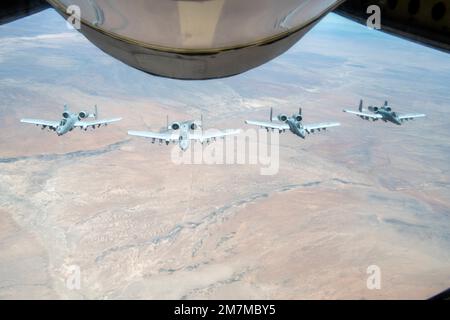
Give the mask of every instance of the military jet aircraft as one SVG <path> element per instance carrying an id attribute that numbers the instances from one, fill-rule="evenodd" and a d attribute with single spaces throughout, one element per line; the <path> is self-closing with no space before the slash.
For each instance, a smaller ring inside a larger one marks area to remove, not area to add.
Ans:
<path id="1" fill-rule="evenodd" d="M 128 131 L 128 135 L 143 137 L 152 139 L 152 143 L 155 143 L 157 139 L 161 145 L 164 141 L 168 145 L 171 143 L 177 143 L 182 151 L 186 151 L 190 146 L 192 141 L 197 141 L 203 144 L 205 143 L 209 143 L 219 138 L 223 138 L 227 136 L 239 134 L 240 130 L 233 130 L 209 132 L 203 132 L 203 116 L 200 121 L 193 120 L 181 122 L 174 122 L 170 124 L 167 117 L 167 127 L 163 128 L 162 132 L 136 131 Z"/>
<path id="2" fill-rule="evenodd" d="M 43 130 L 47 128 L 52 131 L 56 132 L 59 137 L 71 131 L 75 128 L 79 128 L 86 131 L 90 127 L 93 129 L 101 127 L 102 125 L 106 126 L 110 123 L 116 122 L 121 120 L 121 118 L 116 118 L 104 120 L 98 120 L 98 110 L 96 105 L 95 108 L 95 112 L 91 114 L 85 111 L 82 111 L 77 114 L 70 112 L 68 106 L 64 105 L 64 110 L 61 121 L 53 121 L 34 119 L 22 119 L 21 122 L 24 123 L 34 124 L 38 126 L 42 126 Z M 84 121 L 88 118 L 94 118 L 96 121 Z"/>
<path id="3" fill-rule="evenodd" d="M 246 123 L 250 125 L 253 125 L 265 128 L 272 131 L 277 130 L 281 133 L 283 133 L 287 130 L 289 130 L 294 134 L 305 140 L 307 134 L 311 134 L 317 131 L 318 132 L 327 130 L 327 128 L 340 126 L 340 123 L 325 123 L 309 124 L 307 125 L 303 123 L 302 109 L 300 108 L 298 113 L 295 114 L 290 117 L 284 114 L 279 114 L 275 119 L 273 116 L 273 108 L 271 108 L 270 115 L 270 122 L 264 122 L 247 120 Z"/>
<path id="4" fill-rule="evenodd" d="M 381 120 L 385 122 L 391 122 L 397 125 L 401 125 L 405 121 L 413 120 L 416 118 L 421 118 L 427 116 L 424 114 L 399 114 L 393 111 L 389 104 L 387 100 L 384 105 L 385 106 L 380 107 L 376 107 L 370 106 L 368 108 L 369 112 L 366 112 L 363 107 L 363 100 L 360 100 L 359 111 L 353 111 L 345 109 L 342 111 L 349 113 L 354 114 L 364 120 L 370 120 L 374 121 Z"/>

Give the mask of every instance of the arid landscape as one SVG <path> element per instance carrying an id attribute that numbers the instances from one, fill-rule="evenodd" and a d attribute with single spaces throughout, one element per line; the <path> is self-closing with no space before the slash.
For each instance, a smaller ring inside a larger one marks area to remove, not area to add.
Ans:
<path id="1" fill-rule="evenodd" d="M 63 20 L 51 10 L 0 27 L 0 299 L 416 299 L 426 299 L 450 287 L 450 55 L 371 30 L 331 14 L 289 52 L 256 70 L 232 78 L 199 82 L 170 80 L 151 76 L 132 69 L 101 52 L 75 31 L 67 29 Z M 246 119 L 268 120 L 270 107 L 290 115 L 302 106 L 306 122 L 340 121 L 343 126 L 302 139 L 289 134 L 280 136 L 279 171 L 276 175 L 261 175 L 260 165 L 177 165 L 171 161 L 172 148 L 127 136 L 127 130 L 157 130 L 165 124 L 167 115 L 173 120 L 199 118 L 203 113 L 206 128 L 244 128 Z M 92 110 L 97 103 L 101 117 L 123 117 L 122 122 L 94 131 L 75 131 L 63 137 L 20 122 L 21 117 L 59 120 L 66 102 L 73 111 Z M 424 112 L 429 116 L 399 127 L 392 124 L 366 121 L 342 112 L 343 108 L 357 108 L 360 97 L 368 104 L 382 104 L 386 99 L 398 112 Z M 375 264 L 381 270 L 381 289 L 367 289 L 367 268 Z M 67 287 L 71 266 L 79 266 L 81 278 L 80 289 Z"/>

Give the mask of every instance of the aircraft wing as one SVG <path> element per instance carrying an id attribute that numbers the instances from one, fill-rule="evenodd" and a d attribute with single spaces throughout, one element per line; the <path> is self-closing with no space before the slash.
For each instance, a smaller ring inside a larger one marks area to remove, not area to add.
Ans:
<path id="1" fill-rule="evenodd" d="M 426 117 L 426 115 L 424 114 L 402 114 L 398 116 L 398 119 L 402 121 L 413 120 L 413 119 L 418 118 Z"/>
<path id="2" fill-rule="evenodd" d="M 345 108 L 344 112 L 354 114 L 360 117 L 365 118 L 378 119 L 382 119 L 382 116 L 378 114 L 374 114 L 361 112 L 349 110 L 347 110 Z"/>
<path id="3" fill-rule="evenodd" d="M 317 130 L 318 131 L 325 130 L 328 128 L 340 126 L 340 123 L 316 123 L 318 124 L 314 124 L 304 125 L 304 129 L 308 132 L 306 133 L 313 133 Z"/>
<path id="4" fill-rule="evenodd" d="M 247 119 L 246 124 L 253 125 L 261 127 L 268 129 L 285 130 L 289 130 L 289 125 L 282 123 L 267 122 L 253 121 L 248 120 Z"/>
<path id="5" fill-rule="evenodd" d="M 22 119 L 21 122 L 23 123 L 34 124 L 40 126 L 47 127 L 55 129 L 58 127 L 59 123 L 58 121 L 51 121 L 35 119 Z"/>
<path id="6" fill-rule="evenodd" d="M 196 133 L 196 132 L 189 135 L 190 140 L 196 140 L 201 142 L 206 141 L 213 140 L 219 138 L 223 138 L 227 136 L 240 134 L 240 130 L 229 130 L 225 131 L 220 131 L 212 132 L 214 131 L 202 133 Z"/>
<path id="7" fill-rule="evenodd" d="M 99 127 L 102 125 L 106 125 L 110 123 L 117 122 L 123 119 L 121 118 L 116 118 L 112 119 L 109 119 L 93 121 L 77 121 L 74 126 L 77 127 L 85 128 L 92 127 Z"/>
<path id="8" fill-rule="evenodd" d="M 178 141 L 179 139 L 179 134 L 175 132 L 171 133 L 172 132 L 166 132 L 160 133 L 145 131 L 128 131 L 128 135 L 155 139 L 156 140 L 162 140 L 168 142 Z"/>

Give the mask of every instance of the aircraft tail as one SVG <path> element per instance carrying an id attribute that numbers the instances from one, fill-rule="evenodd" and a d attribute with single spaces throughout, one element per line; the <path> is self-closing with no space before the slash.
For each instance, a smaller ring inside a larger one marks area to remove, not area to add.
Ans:
<path id="1" fill-rule="evenodd" d="M 359 106 L 359 112 L 362 112 L 363 110 L 363 101 L 361 98 Z"/>
<path id="2" fill-rule="evenodd" d="M 385 101 L 384 107 L 387 107 L 389 105 L 388 101 Z"/>
<path id="3" fill-rule="evenodd" d="M 94 117 L 97 121 L 98 119 L 98 107 L 99 106 L 95 105 L 94 110 Z"/>
<path id="4" fill-rule="evenodd" d="M 302 113 L 302 108 L 300 106 L 299 110 L 299 114 L 301 117 Z"/>
<path id="5" fill-rule="evenodd" d="M 69 111 L 68 105 L 66 103 L 64 106 L 64 110 L 65 112 Z"/>
<path id="6" fill-rule="evenodd" d="M 274 121 L 273 120 L 273 107 L 271 107 L 270 112 L 270 122 Z"/>

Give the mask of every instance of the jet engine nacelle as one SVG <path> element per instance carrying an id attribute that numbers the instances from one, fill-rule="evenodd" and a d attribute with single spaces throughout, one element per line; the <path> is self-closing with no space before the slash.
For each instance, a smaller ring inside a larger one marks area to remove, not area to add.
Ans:
<path id="1" fill-rule="evenodd" d="M 64 119 L 68 119 L 70 116 L 71 115 L 67 112 L 64 112 L 62 115 L 62 116 Z"/>
<path id="2" fill-rule="evenodd" d="M 390 107 L 386 107 L 385 110 L 389 112 L 393 111 L 392 110 L 392 108 Z"/>
<path id="3" fill-rule="evenodd" d="M 196 130 L 198 127 L 199 126 L 195 123 L 193 123 L 190 125 L 190 129 L 192 130 Z"/>
<path id="4" fill-rule="evenodd" d="M 300 122 L 304 119 L 303 118 L 300 114 L 296 114 L 298 115 L 294 115 L 293 117 L 296 121 Z"/>
<path id="5" fill-rule="evenodd" d="M 284 114 L 280 114 L 279 116 L 278 114 L 278 120 L 282 122 L 286 122 L 288 118 L 288 116 Z"/>
<path id="6" fill-rule="evenodd" d="M 380 109 L 377 107 L 369 107 L 368 109 L 373 112 L 376 112 Z"/>
<path id="7" fill-rule="evenodd" d="M 81 111 L 79 114 L 79 119 L 85 119 L 89 117 L 89 113 L 84 111 Z"/>
<path id="8" fill-rule="evenodd" d="M 177 131 L 175 130 L 179 130 L 181 126 L 180 123 L 176 122 L 174 123 L 172 123 L 170 127 L 171 129 Z"/>

